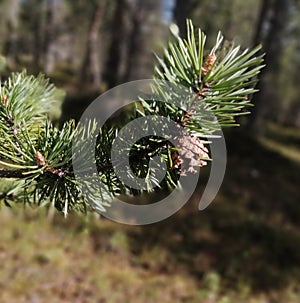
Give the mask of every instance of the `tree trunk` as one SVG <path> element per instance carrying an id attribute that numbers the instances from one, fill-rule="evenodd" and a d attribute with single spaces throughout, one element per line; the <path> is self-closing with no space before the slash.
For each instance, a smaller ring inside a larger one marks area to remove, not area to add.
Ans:
<path id="1" fill-rule="evenodd" d="M 89 28 L 87 46 L 80 74 L 80 79 L 82 83 L 87 83 L 91 80 L 91 86 L 94 88 L 99 88 L 102 80 L 101 74 L 102 68 L 100 59 L 101 55 L 100 36 L 100 28 L 104 14 L 105 7 L 106 3 L 104 0 L 99 0 L 94 11 Z"/>
<path id="2" fill-rule="evenodd" d="M 113 87 L 120 83 L 123 79 L 124 73 L 124 52 L 127 41 L 125 40 L 128 36 L 128 26 L 126 18 L 128 14 L 128 5 L 127 0 L 117 0 L 116 6 L 113 18 L 111 32 L 111 39 L 110 46 L 108 50 L 108 58 L 106 64 L 106 68 L 104 77 L 107 84 L 109 88 Z"/>
<path id="3" fill-rule="evenodd" d="M 268 20 L 268 15 L 269 15 L 272 8 L 272 0 L 261 0 L 261 4 L 260 9 L 258 20 L 254 34 L 253 39 L 253 45 L 256 46 L 261 43 L 262 43 L 264 36 L 263 31 L 264 33 L 264 27 L 266 23 Z"/>
<path id="4" fill-rule="evenodd" d="M 129 81 L 139 79 L 151 78 L 153 74 L 154 62 L 154 57 L 152 52 L 155 47 L 155 43 L 163 39 L 163 35 L 165 32 L 165 28 L 161 22 L 161 9 L 162 7 L 161 0 L 142 1 L 138 0 L 133 3 L 130 11 L 131 29 L 128 39 L 127 58 L 127 70 L 125 76 L 124 81 Z"/>
<path id="5" fill-rule="evenodd" d="M 59 0 L 47 0 L 46 5 L 47 5 L 46 12 L 46 31 L 44 48 L 45 50 L 45 65 L 44 67 L 47 74 L 48 74 L 52 73 L 55 67 L 56 56 L 55 52 L 56 52 L 55 46 L 56 48 L 55 42 L 57 34 L 58 25 L 57 24 L 57 19 Z"/>
<path id="6" fill-rule="evenodd" d="M 9 36 L 7 41 L 5 54 L 9 64 L 12 69 L 16 63 L 17 59 L 18 47 L 18 32 L 19 16 L 19 12 L 20 6 L 19 1 L 15 0 L 11 0 L 9 3 L 7 14 L 8 14 L 8 19 L 7 23 L 8 31 Z"/>
<path id="7" fill-rule="evenodd" d="M 263 42 L 264 51 L 266 52 L 265 61 L 266 66 L 260 75 L 260 81 L 258 86 L 259 92 L 255 96 L 254 101 L 255 107 L 249 125 L 252 132 L 257 136 L 261 136 L 265 133 L 266 121 L 271 112 L 273 116 L 276 109 L 276 102 L 278 102 L 276 94 L 277 85 L 276 81 L 277 79 L 276 75 L 280 72 L 280 61 L 283 51 L 283 40 L 289 16 L 289 0 L 281 1 L 283 0 L 274 0 L 272 5 L 271 16 L 269 23 L 269 29 Z M 269 1 L 263 1 L 262 10 L 260 14 L 261 18 L 258 24 L 258 29 L 255 35 L 254 42 L 255 43 L 260 40 L 263 35 L 262 33 L 264 25 L 262 19 L 268 14 Z"/>
<path id="8" fill-rule="evenodd" d="M 127 55 L 128 61 L 127 66 L 127 70 L 125 78 L 128 82 L 130 80 L 134 80 L 136 72 L 136 68 L 139 63 L 138 64 L 138 59 L 137 57 L 143 52 L 142 47 L 143 49 L 143 42 L 141 41 L 142 31 L 142 23 L 144 20 L 144 13 L 142 7 L 141 2 L 137 1 L 134 8 L 133 8 L 131 13 L 132 23 L 132 30 L 129 39 L 129 43 Z"/>
<path id="9" fill-rule="evenodd" d="M 42 5 L 35 0 L 31 0 L 30 2 L 32 6 L 34 9 L 32 13 L 33 31 L 33 62 L 34 66 L 37 71 L 40 70 L 41 66 L 41 61 L 43 53 L 42 33 L 41 31 L 42 19 L 44 15 L 44 10 L 42 9 Z"/>
<path id="10" fill-rule="evenodd" d="M 198 5 L 196 4 L 200 3 L 196 0 L 175 0 L 175 4 L 173 13 L 174 17 L 174 19 L 180 30 L 181 35 L 185 35 L 186 31 L 186 18 L 191 18 L 191 14 L 193 10 L 194 5 Z"/>

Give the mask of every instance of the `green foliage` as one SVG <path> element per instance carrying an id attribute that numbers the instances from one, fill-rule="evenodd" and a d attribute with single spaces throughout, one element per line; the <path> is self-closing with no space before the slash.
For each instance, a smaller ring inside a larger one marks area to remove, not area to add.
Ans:
<path id="1" fill-rule="evenodd" d="M 66 208 L 71 203 L 78 205 L 75 197 L 76 191 L 70 186 L 74 183 L 69 183 L 69 177 L 65 176 L 64 182 L 59 182 L 63 179 L 60 176 L 67 175 L 67 171 L 70 166 L 72 133 L 74 132 L 74 123 L 70 122 L 66 123 L 60 131 L 48 121 L 48 114 L 52 107 L 58 104 L 63 95 L 62 91 L 59 90 L 42 75 L 36 77 L 27 75 L 26 71 L 21 73 L 15 73 L 6 81 L 2 85 L 0 93 L 1 97 L 0 108 L 0 140 L 1 144 L 0 157 L 0 164 L 3 169 L 1 174 L 11 178 L 15 177 L 21 179 L 23 190 L 26 190 L 26 197 L 34 197 L 39 203 L 47 197 L 47 201 L 57 204 L 63 199 Z M 3 188 L 4 196 L 5 197 L 18 193 L 10 188 Z M 12 181 L 12 185 L 19 185 L 16 181 Z"/>
<path id="2" fill-rule="evenodd" d="M 219 34 L 214 46 L 209 53 L 205 51 L 206 35 L 200 30 L 195 30 L 191 21 L 188 21 L 187 40 L 176 36 L 165 51 L 163 58 L 158 58 L 158 65 L 155 69 L 155 80 L 166 80 L 175 87 L 179 85 L 185 88 L 186 96 L 180 96 L 180 104 L 176 104 L 174 92 L 160 84 L 154 87 L 158 99 L 140 100 L 134 113 L 126 115 L 130 120 L 148 114 L 166 117 L 179 123 L 187 132 L 187 139 L 182 133 L 181 148 L 191 147 L 192 155 L 188 160 L 196 160 L 200 167 L 202 158 L 208 159 L 204 146 L 205 142 L 200 138 L 212 135 L 221 126 L 235 126 L 235 116 L 247 113 L 242 110 L 250 104 L 247 96 L 255 93 L 256 76 L 262 67 L 262 55 L 255 56 L 261 47 L 241 52 L 239 47 L 232 47 L 228 49 L 222 44 L 223 36 Z M 72 141 L 75 134 L 75 126 L 73 121 L 65 123 L 60 130 L 50 122 L 47 114 L 63 95 L 41 75 L 35 78 L 24 73 L 14 73 L 1 87 L 0 118 L 0 175 L 5 178 L 12 178 L 12 185 L 22 189 L 24 201 L 40 205 L 52 205 L 65 214 L 72 210 L 86 211 L 88 207 L 83 200 L 72 168 Z M 130 151 L 130 166 L 135 175 L 153 182 L 159 188 L 171 188 L 177 186 L 179 175 L 183 173 L 177 153 L 177 149 L 164 139 L 157 136 L 150 136 L 136 142 Z M 105 210 L 112 196 L 125 194 L 136 195 L 146 190 L 134 190 L 124 184 L 117 178 L 112 165 L 110 150 L 113 141 L 116 137 L 121 126 L 113 122 L 103 127 L 99 132 L 95 124 L 91 122 L 88 129 L 76 129 L 82 132 L 82 145 L 90 143 L 85 140 L 90 132 L 98 132 L 95 163 L 98 169 L 99 176 L 106 186 L 102 193 L 102 201 L 95 201 L 94 209 Z M 149 160 L 157 155 L 167 163 L 167 173 L 163 182 L 159 183 L 155 178 L 155 174 L 150 174 Z M 1 198 L 6 199 L 19 191 L 14 191 L 11 187 L 2 191 Z M 161 132 L 164 128 L 164 124 L 157 125 Z M 86 186 L 92 186 L 94 176 L 91 176 L 91 182 Z M 192 166 L 185 173 L 195 170 Z M 156 102 L 161 99 L 168 102 Z M 78 159 L 84 163 L 85 159 Z"/>
<path id="3" fill-rule="evenodd" d="M 21 124 L 28 129 L 44 121 L 51 110 L 61 104 L 60 101 L 64 96 L 64 92 L 58 89 L 46 79 L 44 75 L 41 74 L 36 77 L 27 75 L 26 71 L 19 73 L 13 73 L 3 84 L 0 89 L 0 94 L 2 102 L 0 104 L 0 114 L 3 122 L 2 124 L 6 131 L 12 130 L 13 127 L 16 132 Z"/>
<path id="4" fill-rule="evenodd" d="M 250 105 L 248 97 L 257 91 L 254 88 L 256 81 L 256 76 L 262 68 L 263 55 L 255 56 L 262 46 L 258 46 L 252 50 L 247 49 L 240 54 L 240 47 L 232 45 L 228 50 L 224 44 L 222 47 L 223 35 L 219 33 L 215 44 L 209 53 L 205 55 L 205 45 L 206 37 L 204 33 L 199 29 L 195 32 L 192 22 L 188 20 L 187 27 L 188 29 L 187 40 L 177 36 L 175 42 L 170 42 L 168 47 L 165 51 L 163 59 L 158 58 L 159 65 L 155 69 L 155 75 L 157 79 L 169 81 L 172 83 L 177 83 L 188 88 L 191 93 L 195 93 L 187 112 L 193 111 L 193 115 L 187 124 L 187 127 L 199 133 L 207 134 L 216 130 L 215 123 L 206 125 L 205 129 L 199 127 L 199 121 L 206 122 L 204 118 L 208 112 L 214 115 L 217 119 L 217 123 L 221 126 L 235 126 L 235 117 L 241 115 L 249 113 L 241 110 Z M 175 109 L 175 117 L 180 115 Z"/>

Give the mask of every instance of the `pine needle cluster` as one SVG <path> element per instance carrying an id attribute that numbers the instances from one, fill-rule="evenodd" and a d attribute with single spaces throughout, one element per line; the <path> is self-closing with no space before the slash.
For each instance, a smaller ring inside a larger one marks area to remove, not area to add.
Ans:
<path id="1" fill-rule="evenodd" d="M 208 52 L 205 48 L 206 35 L 199 29 L 195 29 L 191 21 L 187 21 L 187 38 L 173 36 L 162 58 L 158 57 L 153 78 L 184 87 L 189 95 L 188 100 L 183 99 L 180 107 L 152 99 L 139 99 L 131 119 L 148 115 L 162 116 L 174 121 L 183 127 L 189 135 L 178 138 L 179 146 L 175 147 L 165 139 L 157 136 L 146 137 L 136 142 L 130 151 L 130 162 L 133 173 L 140 178 L 146 178 L 150 175 L 149 158 L 156 156 L 162 157 L 167 166 L 167 172 L 164 180 L 157 184 L 157 188 L 171 188 L 178 185 L 179 176 L 194 172 L 195 167 L 205 165 L 209 158 L 209 153 L 206 147 L 207 139 L 221 127 L 236 126 L 235 117 L 249 113 L 246 109 L 251 105 L 249 98 L 256 90 L 257 75 L 263 66 L 263 57 L 260 53 L 260 46 L 242 51 L 239 46 L 226 47 L 221 32 L 217 37 L 215 44 Z M 110 197 L 124 194 L 137 195 L 148 189 L 133 190 L 117 178 L 111 161 L 110 148 L 121 127 L 113 123 L 104 126 L 99 132 L 97 141 L 95 161 L 99 175 L 106 187 L 103 197 L 94 205 L 87 204 L 84 200 L 73 171 L 72 141 L 76 131 L 75 121 L 66 122 L 60 129 L 50 121 L 49 112 L 63 98 L 63 94 L 42 75 L 35 77 L 22 72 L 13 74 L 1 84 L 0 93 L 0 177 L 2 178 L 0 190 L 0 200 L 8 206 L 15 202 L 54 207 L 65 214 L 71 211 L 85 211 L 92 209 L 104 211 L 109 205 Z M 161 85 L 156 88 L 159 98 L 170 101 L 174 96 L 168 90 L 164 90 Z M 183 152 L 180 158 L 178 152 L 179 148 Z"/>

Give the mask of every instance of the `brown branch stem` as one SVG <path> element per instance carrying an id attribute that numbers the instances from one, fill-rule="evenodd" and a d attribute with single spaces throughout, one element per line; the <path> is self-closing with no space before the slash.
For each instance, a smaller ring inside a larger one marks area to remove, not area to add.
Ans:
<path id="1" fill-rule="evenodd" d="M 4 169 L 0 169 L 0 178 L 12 178 L 21 179 L 27 177 L 24 174 L 25 170 L 14 170 Z"/>

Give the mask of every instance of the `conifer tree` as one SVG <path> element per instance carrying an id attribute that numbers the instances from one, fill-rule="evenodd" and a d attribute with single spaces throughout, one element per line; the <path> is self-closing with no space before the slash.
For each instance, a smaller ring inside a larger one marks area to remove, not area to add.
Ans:
<path id="1" fill-rule="evenodd" d="M 195 29 L 191 21 L 187 21 L 187 39 L 174 35 L 165 50 L 162 58 L 158 58 L 153 78 L 185 87 L 194 97 L 185 105 L 185 111 L 174 105 L 143 99 L 137 100 L 135 109 L 130 119 L 152 114 L 166 117 L 179 123 L 190 134 L 178 139 L 179 147 L 174 148 L 164 139 L 156 137 L 142 139 L 133 146 L 130 152 L 132 168 L 136 175 L 145 178 L 149 175 L 149 158 L 156 154 L 162 156 L 167 164 L 167 173 L 161 187 L 174 187 L 178 185 L 179 176 L 194 173 L 195 167 L 205 165 L 210 156 L 203 137 L 214 134 L 219 126 L 224 127 L 236 126 L 235 117 L 249 113 L 244 109 L 250 106 L 249 96 L 254 93 L 258 74 L 263 66 L 263 55 L 259 54 L 260 46 L 242 51 L 240 47 L 226 44 L 221 33 L 217 36 L 215 45 L 209 50 L 205 49 L 206 35 L 199 29 Z M 51 122 L 48 114 L 51 109 L 62 97 L 61 92 L 42 75 L 35 77 L 24 72 L 14 73 L 1 84 L 0 97 L 0 175 L 1 180 L 0 198 L 3 203 L 10 206 L 13 202 L 52 206 L 66 214 L 71 211 L 86 211 L 90 209 L 103 210 L 110 205 L 105 197 L 95 206 L 89 205 L 84 201 L 74 174 L 73 165 L 72 141 L 77 131 L 75 121 L 68 121 L 60 128 Z M 119 130 L 118 123 L 110 123 L 100 130 L 94 127 L 99 133 L 96 148 L 96 163 L 99 175 L 106 185 L 108 194 L 113 196 L 123 194 L 141 194 L 144 190 L 131 189 L 116 177 L 111 161 L 109 150 Z M 160 86 L 158 90 L 161 98 L 171 98 Z M 214 122 L 207 118 L 208 110 L 218 119 Z M 181 150 L 180 156 L 177 148 Z"/>

